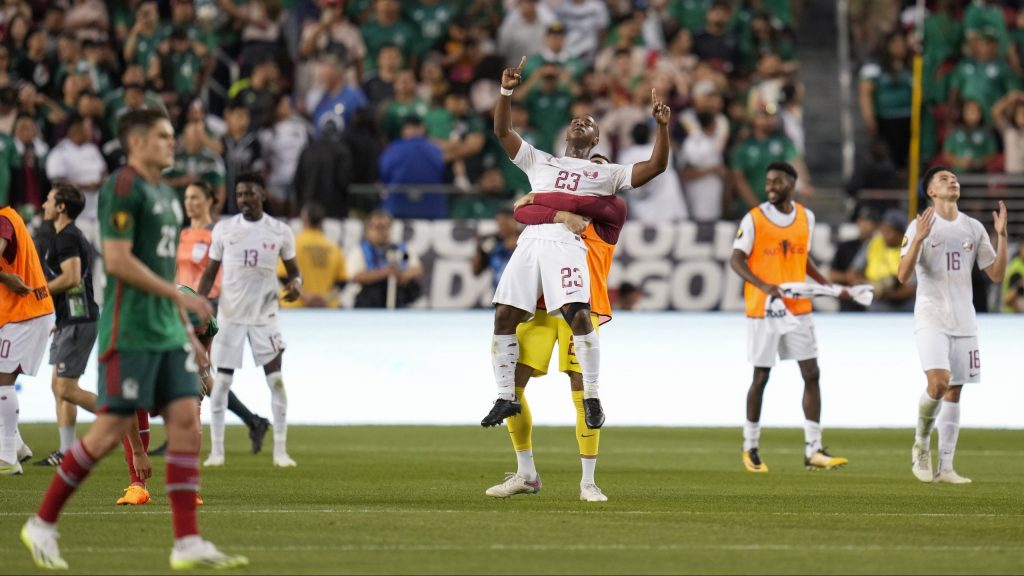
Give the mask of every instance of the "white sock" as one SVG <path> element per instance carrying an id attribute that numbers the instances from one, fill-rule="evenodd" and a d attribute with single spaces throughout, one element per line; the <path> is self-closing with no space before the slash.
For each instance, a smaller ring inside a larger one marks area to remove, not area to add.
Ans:
<path id="1" fill-rule="evenodd" d="M 514 385 L 515 371 L 519 356 L 519 347 L 516 335 L 499 335 L 495 334 L 492 338 L 492 347 L 491 352 L 492 366 L 498 391 L 498 398 L 511 401 L 515 399 Z"/>
<path id="2" fill-rule="evenodd" d="M 274 455 L 286 455 L 287 423 L 286 417 L 287 413 L 287 397 L 281 372 L 275 372 L 266 375 L 266 380 L 271 392 L 272 400 L 272 411 L 274 442 Z"/>
<path id="3" fill-rule="evenodd" d="M 938 444 L 940 455 L 939 459 L 940 465 L 940 471 L 953 471 L 953 460 L 960 428 L 960 406 L 958 402 L 951 402 L 945 401 L 939 414 L 936 426 L 939 436 Z"/>
<path id="4" fill-rule="evenodd" d="M 14 464 L 18 462 L 17 452 L 20 443 L 18 429 L 19 401 L 15 386 L 0 386 L 0 460 L 8 464 Z"/>
<path id="5" fill-rule="evenodd" d="M 516 451 L 516 455 L 518 466 L 517 474 L 520 476 L 525 478 L 530 481 L 535 481 L 537 477 L 537 472 L 534 461 L 532 449 L 527 450 Z"/>
<path id="6" fill-rule="evenodd" d="M 743 447 L 744 452 L 752 449 L 759 448 L 759 440 L 761 431 L 759 422 L 745 421 L 743 427 L 743 436 L 744 440 Z"/>
<path id="7" fill-rule="evenodd" d="M 822 429 L 820 423 L 808 420 L 805 420 L 804 424 L 805 438 L 805 456 L 809 458 L 816 452 L 822 448 Z"/>
<path id="8" fill-rule="evenodd" d="M 596 330 L 589 334 L 573 336 L 576 356 L 581 368 L 584 388 L 584 399 L 598 398 L 598 387 L 600 360 L 600 350 L 598 334 Z"/>
<path id="9" fill-rule="evenodd" d="M 916 431 L 916 442 L 926 448 L 930 447 L 930 443 L 931 433 L 934 426 L 936 416 L 941 408 L 942 399 L 933 399 L 926 390 L 922 394 L 919 400 L 919 416 Z"/>
<path id="10" fill-rule="evenodd" d="M 227 408 L 229 392 L 233 379 L 233 374 L 218 372 L 214 380 L 214 388 L 211 395 L 210 402 L 211 424 L 210 423 L 211 455 L 224 456 L 225 423 L 225 416 Z"/>
<path id="11" fill-rule="evenodd" d="M 75 433 L 76 429 L 74 425 L 68 425 L 59 427 L 60 446 L 59 450 L 62 454 L 69 450 L 76 440 L 76 435 Z"/>
<path id="12" fill-rule="evenodd" d="M 596 458 L 581 458 L 582 471 L 581 484 L 591 484 L 595 483 L 594 478 L 595 471 L 597 460 Z"/>

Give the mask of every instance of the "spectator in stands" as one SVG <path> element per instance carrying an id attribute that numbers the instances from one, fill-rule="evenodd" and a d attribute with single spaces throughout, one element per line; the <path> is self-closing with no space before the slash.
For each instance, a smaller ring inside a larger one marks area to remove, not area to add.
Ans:
<path id="1" fill-rule="evenodd" d="M 1016 90 L 1009 93 L 997 102 L 991 111 L 991 115 L 999 132 L 1003 144 L 1004 154 L 1004 169 L 1007 174 L 1024 174 L 1024 92 Z"/>
<path id="2" fill-rule="evenodd" d="M 16 121 L 14 131 L 14 145 L 20 157 L 20 161 L 13 174 L 13 200 L 12 205 L 18 206 L 24 204 L 33 205 L 37 210 L 41 209 L 50 188 L 50 183 L 46 177 L 45 162 L 50 148 L 40 136 L 36 122 L 30 116 L 20 115 Z"/>
<path id="3" fill-rule="evenodd" d="M 390 241 L 393 217 L 385 211 L 378 210 L 371 213 L 366 220 L 364 239 L 346 254 L 347 279 L 360 285 L 361 289 L 355 299 L 355 308 L 385 308 L 389 302 L 389 290 L 393 295 L 393 303 L 396 308 L 407 307 L 421 296 L 422 290 L 419 281 L 423 274 L 422 266 L 417 256 L 409 253 L 404 243 L 395 244 Z"/>
<path id="4" fill-rule="evenodd" d="M 628 69 L 637 73 L 643 73 L 647 67 L 649 51 L 643 40 L 643 35 L 644 11 L 638 10 L 633 12 L 634 16 L 623 21 L 609 36 L 609 44 L 600 50 L 596 58 L 594 68 L 601 73 L 608 73 L 612 71 L 614 63 L 621 55 L 626 63 Z"/>
<path id="5" fill-rule="evenodd" d="M 791 141 L 779 132 L 778 117 L 774 108 L 766 105 L 761 105 L 754 117 L 752 135 L 737 145 L 731 152 L 729 162 L 738 194 L 738 200 L 742 203 L 731 212 L 741 214 L 765 201 L 766 193 L 764 189 L 765 173 L 769 165 L 774 162 L 792 162 L 801 175 L 801 180 L 806 171 L 798 157 L 797 150 Z"/>
<path id="6" fill-rule="evenodd" d="M 352 125 L 347 127 L 344 132 L 344 137 L 353 155 L 353 164 L 350 182 L 355 183 L 373 183 L 378 181 L 378 165 L 380 156 L 383 152 L 385 139 L 380 130 L 375 114 L 366 107 L 355 114 Z"/>
<path id="7" fill-rule="evenodd" d="M 48 52 L 48 48 L 46 31 L 41 28 L 33 28 L 27 38 L 25 51 L 20 53 L 14 67 L 14 74 L 23 81 L 33 83 L 41 94 L 52 95 L 52 86 L 55 69 Z"/>
<path id="8" fill-rule="evenodd" d="M 363 84 L 362 89 L 370 107 L 376 111 L 386 102 L 394 98 L 395 94 L 395 83 L 402 66 L 402 55 L 397 46 L 388 44 L 382 47 L 379 53 L 377 69 Z"/>
<path id="9" fill-rule="evenodd" d="M 573 95 L 568 85 L 570 81 L 568 71 L 555 64 L 545 64 L 513 94 L 513 99 L 524 103 L 529 111 L 530 119 L 539 136 L 540 145 L 539 149 L 555 153 L 555 147 L 563 144 L 554 141 L 559 129 L 566 125 L 571 118 L 570 111 Z"/>
<path id="10" fill-rule="evenodd" d="M 289 95 L 279 94 L 274 103 L 272 125 L 261 131 L 259 137 L 268 172 L 267 185 L 268 201 L 271 214 L 281 217 L 290 217 L 296 213 L 298 208 L 295 204 L 294 187 L 295 176 L 300 156 L 310 140 L 312 129 L 309 123 L 295 113 Z"/>
<path id="11" fill-rule="evenodd" d="M 317 132 L 326 118 L 340 116 L 346 125 L 351 122 L 352 115 L 360 108 L 367 106 L 368 102 L 362 90 L 357 86 L 350 86 L 346 78 L 347 63 L 342 63 L 336 55 L 329 53 L 320 58 L 320 76 L 325 89 L 324 94 L 312 113 L 313 123 Z"/>
<path id="12" fill-rule="evenodd" d="M 498 229 L 495 234 L 477 238 L 477 248 L 472 258 L 472 266 L 474 274 L 478 276 L 488 270 L 492 272 L 492 289 L 496 289 L 502 274 L 512 254 L 516 247 L 521 230 L 519 224 L 515 221 L 513 211 L 507 207 L 497 211 L 493 216 Z"/>
<path id="13" fill-rule="evenodd" d="M 11 136 L 13 133 L 15 121 L 19 113 L 18 102 L 18 91 L 14 86 L 8 85 L 0 86 L 0 134 Z"/>
<path id="14" fill-rule="evenodd" d="M 803 94 L 803 85 L 787 81 L 782 87 L 779 97 L 779 114 L 784 134 L 794 143 L 799 155 L 803 157 L 806 151 L 802 104 Z"/>
<path id="15" fill-rule="evenodd" d="M 574 82 L 579 81 L 587 67 L 586 63 L 572 53 L 566 40 L 566 28 L 561 22 L 553 22 L 548 26 L 544 41 L 543 47 L 540 52 L 527 58 L 523 71 L 523 82 L 527 81 L 546 64 L 557 64 L 560 68 L 568 71 L 570 79 Z M 515 67 L 517 65 L 524 54 L 515 58 Z"/>
<path id="16" fill-rule="evenodd" d="M 736 38 L 728 26 L 733 6 L 726 0 L 714 0 L 706 14 L 705 28 L 694 36 L 694 53 L 702 60 L 710 62 L 715 68 L 727 74 L 732 73 L 738 61 L 738 54 Z"/>
<path id="17" fill-rule="evenodd" d="M 450 90 L 450 86 L 446 77 L 440 55 L 432 54 L 424 58 L 420 72 L 420 82 L 417 89 L 418 97 L 432 106 L 440 106 L 443 102 L 445 96 Z"/>
<path id="18" fill-rule="evenodd" d="M 174 164 L 164 175 L 165 182 L 174 188 L 179 196 L 179 200 L 183 201 L 186 188 L 191 184 L 198 181 L 205 182 L 214 191 L 215 200 L 211 213 L 218 214 L 222 212 L 226 198 L 225 175 L 225 167 L 221 157 L 205 145 L 205 128 L 201 122 L 189 122 L 182 131 L 181 142 L 174 156 Z"/>
<path id="19" fill-rule="evenodd" d="M 944 163 L 960 171 L 980 173 L 986 171 L 998 151 L 998 145 L 992 132 L 984 122 L 983 110 L 979 102 L 972 100 L 968 100 L 963 103 L 960 123 L 947 137 L 944 143 Z"/>
<path id="20" fill-rule="evenodd" d="M 315 201 L 311 201 L 303 206 L 301 213 L 303 228 L 295 238 L 295 260 L 303 275 L 303 285 L 301 297 L 293 303 L 281 303 L 284 308 L 338 308 L 340 291 L 347 279 L 346 260 L 339 246 L 324 236 L 322 226 L 326 215 L 322 206 Z M 278 261 L 278 275 L 283 278 L 288 277 L 282 261 Z"/>
<path id="21" fill-rule="evenodd" d="M 857 213 L 856 223 L 858 230 L 858 237 L 842 242 L 837 247 L 829 272 L 829 279 L 834 283 L 850 286 L 856 284 L 860 279 L 860 274 L 854 270 L 853 266 L 857 257 L 864 249 L 866 245 L 878 232 L 879 224 L 878 213 L 872 207 L 864 206 Z M 840 299 L 840 310 L 846 312 L 862 312 L 868 309 L 849 299 Z"/>
<path id="22" fill-rule="evenodd" d="M 135 64 L 129 64 L 121 75 L 121 87 L 104 95 L 103 102 L 106 118 L 106 133 L 112 138 L 117 137 L 117 126 L 120 119 L 126 112 L 145 108 L 167 111 L 159 95 L 146 89 L 146 78 L 142 67 Z"/>
<path id="23" fill-rule="evenodd" d="M 446 95 L 443 108 L 435 108 L 429 111 L 424 120 L 428 135 L 442 151 L 447 161 L 450 162 L 456 186 L 463 190 L 470 189 L 470 180 L 479 178 L 482 172 L 482 163 L 479 155 L 486 141 L 486 129 L 482 118 L 471 109 L 467 94 L 459 91 L 453 91 Z M 402 217 L 396 212 L 392 212 L 395 217 Z"/>
<path id="24" fill-rule="evenodd" d="M 266 175 L 266 167 L 261 143 L 257 132 L 250 129 L 250 111 L 240 99 L 229 102 L 225 116 L 227 131 L 222 139 L 223 161 L 225 168 L 225 189 L 231 191 L 235 190 L 235 180 L 239 174 L 252 171 Z M 235 214 L 239 211 L 235 194 L 227 194 L 224 213 Z"/>
<path id="25" fill-rule="evenodd" d="M 379 159 L 379 172 L 381 181 L 388 185 L 423 185 L 440 184 L 444 182 L 445 156 L 440 147 L 426 137 L 427 132 L 423 120 L 414 115 L 409 115 L 402 123 L 402 138 L 389 144 Z M 407 192 L 389 191 L 380 206 L 398 218 L 440 219 L 448 217 L 448 200 L 445 194 L 430 192 Z"/>
<path id="26" fill-rule="evenodd" d="M 861 115 L 868 133 L 873 137 L 884 141 L 896 166 L 901 169 L 907 166 L 910 141 L 911 100 L 913 87 L 913 78 L 910 66 L 910 56 L 905 37 L 898 31 L 887 36 L 877 62 L 866 63 L 861 69 L 859 94 Z"/>
<path id="27" fill-rule="evenodd" d="M 247 0 L 239 5 L 231 0 L 217 0 L 221 10 L 229 16 L 242 27 L 241 35 L 242 47 L 239 59 L 244 68 L 269 58 L 274 58 L 276 49 L 281 36 L 282 6 L 278 0 Z"/>
<path id="28" fill-rule="evenodd" d="M 857 60 L 863 60 L 876 51 L 880 45 L 881 39 L 893 31 L 897 24 L 901 6 L 900 0 L 860 0 L 848 3 L 851 24 L 852 46 L 857 52 Z"/>
<path id="29" fill-rule="evenodd" d="M 683 94 L 688 94 L 693 83 L 693 74 L 699 59 L 692 51 L 693 47 L 693 36 L 690 30 L 684 28 L 677 31 L 671 38 L 666 52 L 660 55 L 655 65 L 657 70 L 671 75 L 675 84 L 681 87 L 679 91 Z M 698 0 L 687 0 L 686 1 L 696 3 Z"/>
<path id="30" fill-rule="evenodd" d="M 678 0 L 680 1 L 669 2 L 667 8 L 667 14 L 671 25 L 676 29 L 681 29 L 693 34 L 698 32 L 703 29 L 706 21 L 706 15 L 711 4 L 711 0 Z"/>
<path id="31" fill-rule="evenodd" d="M 962 60 L 949 79 L 950 93 L 950 103 L 953 108 L 959 110 L 962 102 L 975 99 L 982 107 L 983 113 L 987 116 L 993 105 L 1008 92 L 1020 88 L 1020 80 L 1012 70 L 1004 57 L 1000 56 L 998 49 L 998 34 L 991 26 L 981 30 L 980 34 L 969 39 L 970 56 Z"/>
<path id="32" fill-rule="evenodd" d="M 991 35 L 995 40 L 999 54 L 1006 55 L 1009 37 L 1005 18 L 1002 6 L 987 0 L 972 0 L 966 7 L 964 11 L 964 27 L 965 35 L 968 41 L 978 38 Z"/>
<path id="33" fill-rule="evenodd" d="M 274 106 L 280 90 L 278 84 L 280 72 L 275 60 L 270 56 L 259 61 L 253 66 L 250 77 L 242 79 L 232 85 L 228 93 L 229 99 L 237 99 L 245 104 L 249 109 L 254 129 L 261 129 L 268 126 L 272 123 Z"/>
<path id="34" fill-rule="evenodd" d="M 698 126 L 694 131 L 688 132 L 682 146 L 678 164 L 691 218 L 698 222 L 707 223 L 716 222 L 722 218 L 726 188 L 730 180 L 730 172 L 724 161 L 724 140 L 718 132 L 719 127 L 715 113 L 705 111 L 697 113 Z M 724 138 L 728 137 L 728 128 Z"/>
<path id="35" fill-rule="evenodd" d="M 723 112 L 724 108 L 724 101 L 717 83 L 710 79 L 702 79 L 694 84 L 691 92 L 692 100 L 692 106 L 682 111 L 678 118 L 679 123 L 686 134 L 694 134 L 704 129 L 701 117 L 711 117 L 713 121 L 713 129 L 711 133 L 719 149 L 724 152 L 731 133 L 729 120 Z"/>
<path id="36" fill-rule="evenodd" d="M 599 48 L 603 44 L 610 21 L 610 16 L 605 2 L 601 0 L 565 0 L 554 7 L 555 14 L 560 22 L 566 27 L 567 35 L 566 41 L 572 55 L 589 63 L 593 62 Z"/>
<path id="37" fill-rule="evenodd" d="M 753 70 L 761 56 L 768 53 L 776 54 L 781 58 L 783 71 L 791 75 L 799 67 L 794 58 L 795 53 L 793 44 L 785 30 L 781 22 L 775 20 L 770 12 L 762 11 L 755 11 L 751 13 L 749 31 L 737 35 L 740 70 L 745 71 Z"/>
<path id="38" fill-rule="evenodd" d="M 355 77 L 349 81 L 361 82 L 364 76 L 363 69 L 367 51 L 360 28 L 345 16 L 342 0 L 318 0 L 317 3 L 321 11 L 320 19 L 316 21 L 311 20 L 306 22 L 302 31 L 299 55 L 302 60 L 315 63 L 317 58 L 328 52 L 334 53 L 340 60 L 350 62 L 355 72 Z M 313 84 L 310 77 L 305 84 L 299 84 L 301 90 Z M 310 76 L 316 73 L 313 69 L 304 74 Z"/>
<path id="39" fill-rule="evenodd" d="M 507 13 L 498 31 L 497 44 L 497 52 L 505 57 L 505 66 L 510 67 L 517 67 L 522 56 L 531 57 L 538 54 L 544 49 L 548 28 L 555 20 L 554 14 L 546 4 L 538 0 L 521 0 L 515 7 Z"/>
<path id="40" fill-rule="evenodd" d="M 328 121 L 323 126 L 318 137 L 303 150 L 300 156 L 295 177 L 295 188 L 299 206 L 307 206 L 314 202 L 325 216 L 336 219 L 343 219 L 348 217 L 349 204 L 348 199 L 348 188 L 352 167 L 352 154 L 337 121 Z"/>
<path id="41" fill-rule="evenodd" d="M 206 107 L 201 98 L 196 97 L 190 100 L 184 108 L 183 119 L 178 125 L 185 125 L 191 122 L 200 123 L 204 128 L 202 134 L 205 145 L 218 154 L 223 154 L 223 146 L 221 140 L 227 129 L 225 121 L 221 118 L 207 111 Z"/>
<path id="42" fill-rule="evenodd" d="M 182 26 L 175 26 L 171 32 L 169 38 L 169 48 L 160 54 L 156 62 L 156 76 L 167 101 L 183 104 L 199 93 L 205 70 L 206 46 L 189 38 L 188 29 Z"/>
<path id="43" fill-rule="evenodd" d="M 511 200 L 501 169 L 495 167 L 485 170 L 479 180 L 479 185 L 476 193 L 456 197 L 451 201 L 450 218 L 455 219 L 491 219 L 505 207 Z"/>
<path id="44" fill-rule="evenodd" d="M 409 70 L 401 70 L 396 75 L 394 85 L 394 97 L 383 109 L 381 116 L 384 133 L 389 141 L 401 137 L 401 127 L 403 119 L 411 114 L 424 118 L 429 110 L 429 104 L 417 95 L 417 85 L 414 71 Z"/>
<path id="45" fill-rule="evenodd" d="M 1005 279 L 1002 288 L 1002 310 L 1006 313 L 1024 313 L 1024 242 L 1020 242 L 1018 249 L 1018 253 L 1010 262 L 1006 271 Z"/>
<path id="46" fill-rule="evenodd" d="M 414 24 L 419 33 L 415 43 L 412 48 L 413 55 L 421 55 L 438 46 L 444 36 L 445 32 L 455 22 L 461 8 L 441 0 L 420 0 L 414 3 L 404 2 L 403 13 L 405 20 Z"/>
<path id="47" fill-rule="evenodd" d="M 123 55 L 126 63 L 139 65 L 143 70 L 148 72 L 152 63 L 157 56 L 160 39 L 159 34 L 159 24 L 158 3 L 153 0 L 144 0 L 138 8 L 135 14 L 135 21 L 124 43 Z"/>
<path id="48" fill-rule="evenodd" d="M 643 291 L 633 283 L 624 281 L 620 284 L 615 301 L 616 309 L 631 311 L 638 308 L 640 301 L 644 295 Z"/>
<path id="49" fill-rule="evenodd" d="M 413 25 L 401 18 L 400 6 L 398 0 L 375 0 L 373 18 L 361 26 L 361 30 L 366 47 L 364 73 L 369 73 L 375 71 L 379 52 L 384 45 L 393 45 L 399 47 L 406 62 L 415 63 L 419 55 L 413 52 L 418 46 L 419 33 Z"/>
<path id="50" fill-rule="evenodd" d="M 900 209 L 890 209 L 884 214 L 877 234 L 865 245 L 852 264 L 853 277 L 857 283 L 869 282 L 875 287 L 874 300 L 868 310 L 874 312 L 904 312 L 913 310 L 916 291 L 916 280 L 901 284 L 897 278 L 902 240 L 907 225 L 906 218 Z"/>
<path id="51" fill-rule="evenodd" d="M 687 219 L 688 212 L 678 174 L 675 170 L 666 170 L 642 187 L 630 190 L 627 194 L 629 205 L 628 215 L 631 219 L 650 225 L 667 222 L 675 222 Z M 633 126 L 631 137 L 633 144 L 622 149 L 617 158 L 617 164 L 628 165 L 649 159 L 653 152 L 652 131 L 649 124 L 642 122 Z M 673 165 L 673 152 L 669 152 L 669 166 Z"/>
<path id="52" fill-rule="evenodd" d="M 86 201 L 85 207 L 76 222 L 93 246 L 99 249 L 99 243 L 97 222 L 98 214 L 98 191 L 107 175 L 107 167 L 106 162 L 100 150 L 92 141 L 92 125 L 76 113 L 72 113 L 68 118 L 66 136 L 50 152 L 46 160 L 46 176 L 52 183 L 65 182 L 76 187 L 84 193 Z"/>
<path id="53" fill-rule="evenodd" d="M 21 164 L 21 159 L 17 149 L 12 138 L 6 134 L 0 133 L 0 206 L 11 204 L 11 188 L 13 173 Z"/>

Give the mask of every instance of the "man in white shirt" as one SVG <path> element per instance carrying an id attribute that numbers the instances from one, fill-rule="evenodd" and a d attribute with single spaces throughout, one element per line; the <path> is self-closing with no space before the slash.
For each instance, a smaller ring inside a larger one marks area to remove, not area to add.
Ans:
<path id="1" fill-rule="evenodd" d="M 105 178 L 107 166 L 101 150 L 92 142 L 92 126 L 90 121 L 79 115 L 73 113 L 68 124 L 66 136 L 50 152 L 46 160 L 46 177 L 52 182 L 63 182 L 73 185 L 84 193 L 86 201 L 85 207 L 76 222 L 88 241 L 99 251 L 99 241 L 97 220 L 99 188 Z"/>
<path id="2" fill-rule="evenodd" d="M 998 240 L 994 250 L 984 224 L 958 211 L 960 188 L 956 175 L 947 167 L 939 166 L 927 170 L 920 185 L 933 204 L 909 224 L 903 243 L 898 276 L 900 283 L 908 282 L 916 272 L 917 294 L 914 315 L 915 334 L 921 365 L 927 379 L 927 388 L 920 398 L 915 441 L 912 452 L 912 471 L 919 481 L 960 484 L 971 483 L 970 479 L 961 476 L 953 469 L 953 459 L 959 432 L 960 411 L 959 404 L 963 384 L 980 382 L 981 367 L 971 277 L 975 265 L 984 270 L 993 282 L 1002 283 L 1007 267 L 1007 215 L 1004 203 L 999 201 L 999 213 L 993 212 L 994 226 Z M 930 447 L 932 427 L 938 427 L 939 471 L 934 473 Z"/>
<path id="3" fill-rule="evenodd" d="M 544 46 L 548 26 L 556 21 L 554 14 L 545 4 L 537 0 L 521 0 L 515 9 L 507 13 L 498 31 L 497 38 L 497 52 L 506 59 L 507 66 L 513 66 L 517 63 L 516 58 L 524 54 L 530 56 L 540 53 Z"/>
<path id="4" fill-rule="evenodd" d="M 519 353 L 515 327 L 533 313 L 542 295 L 548 314 L 561 314 L 572 328 L 576 354 L 583 374 L 585 418 L 588 428 L 597 429 L 604 424 L 604 414 L 597 394 L 599 366 L 598 338 L 591 319 L 589 279 L 585 245 L 579 235 L 587 224 L 571 229 L 556 218 L 556 223 L 526 226 L 497 287 L 493 301 L 496 305 L 492 351 L 492 363 L 499 394 L 492 409 L 480 424 L 486 427 L 499 425 L 505 418 L 521 413 L 521 403 L 515 398 L 514 375 Z M 605 196 L 644 185 L 667 169 L 669 148 L 667 123 L 671 112 L 652 91 L 653 115 L 658 124 L 657 139 L 649 160 L 628 166 L 595 163 L 590 160 L 590 152 L 599 141 L 599 128 L 591 116 L 575 117 L 567 134 L 565 156 L 559 158 L 545 153 L 524 142 L 511 126 L 511 95 L 522 80 L 522 71 L 526 61 L 524 56 L 518 67 L 504 70 L 500 96 L 495 108 L 494 130 L 509 158 L 528 175 L 533 193 L 560 192 L 583 196 Z M 534 490 L 539 489 L 539 481 L 534 478 L 523 481 L 536 483 Z"/>
<path id="5" fill-rule="evenodd" d="M 262 207 L 267 195 L 262 176 L 247 172 L 236 179 L 236 196 L 240 214 L 220 221 L 214 229 L 209 254 L 209 263 L 200 281 L 198 294 L 208 296 L 223 262 L 224 269 L 217 321 L 220 328 L 210 361 L 218 370 L 211 396 L 211 452 L 204 466 L 223 466 L 225 461 L 224 448 L 224 417 L 234 372 L 243 365 L 244 341 L 248 340 L 256 364 L 263 366 L 272 399 L 274 442 L 273 465 L 279 467 L 297 466 L 286 452 L 287 422 L 287 400 L 281 370 L 285 345 L 277 323 L 278 299 L 277 260 L 283 260 L 288 279 L 284 299 L 290 302 L 299 298 L 302 281 L 297 267 L 294 235 L 287 224 L 265 214 Z"/>
<path id="6" fill-rule="evenodd" d="M 611 21 L 607 6 L 602 0 L 564 0 L 553 8 L 559 20 L 565 25 L 568 32 L 566 43 L 575 57 L 581 58 L 589 63 L 593 61 L 604 38 Z"/>

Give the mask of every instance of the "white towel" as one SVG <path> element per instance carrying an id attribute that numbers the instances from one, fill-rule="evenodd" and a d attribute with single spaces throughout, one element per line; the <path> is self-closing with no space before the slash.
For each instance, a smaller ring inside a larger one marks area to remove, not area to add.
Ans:
<path id="1" fill-rule="evenodd" d="M 815 283 L 792 282 L 780 285 L 780 290 L 786 298 L 810 298 L 817 296 L 839 297 L 844 289 L 848 291 L 854 301 L 866 307 L 872 303 L 874 294 L 874 287 L 869 284 L 863 284 L 850 287 L 835 285 L 823 285 Z"/>
<path id="2" fill-rule="evenodd" d="M 779 334 L 786 334 L 799 326 L 799 320 L 788 310 L 783 299 L 770 296 L 766 305 L 765 321 L 769 332 Z"/>

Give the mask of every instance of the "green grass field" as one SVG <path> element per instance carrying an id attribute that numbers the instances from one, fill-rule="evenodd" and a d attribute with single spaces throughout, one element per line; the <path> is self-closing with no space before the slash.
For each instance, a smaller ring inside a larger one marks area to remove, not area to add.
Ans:
<path id="1" fill-rule="evenodd" d="M 802 468 L 802 433 L 798 430 L 765 430 L 761 447 L 772 473 L 762 476 L 744 472 L 739 459 L 739 429 L 610 428 L 605 431 L 596 479 L 611 501 L 599 505 L 578 502 L 579 460 L 570 428 L 538 428 L 534 438 L 536 460 L 545 486 L 540 495 L 493 501 L 482 493 L 516 465 L 505 431 L 466 427 L 295 427 L 290 429 L 290 451 L 300 467 L 289 470 L 273 470 L 269 453 L 251 456 L 243 429 L 229 428 L 227 468 L 204 472 L 200 521 L 204 534 L 225 550 L 249 555 L 251 573 L 1024 573 L 1024 431 L 964 430 L 957 457 L 958 469 L 976 482 L 970 486 L 922 485 L 909 472 L 911 432 L 903 430 L 830 430 L 825 437 L 835 454 L 850 457 L 851 465 L 837 472 L 808 472 Z M 162 459 L 156 461 L 152 504 L 131 510 L 113 505 L 127 481 L 121 456 L 106 459 L 68 506 L 61 522 L 63 555 L 76 573 L 150 573 L 166 572 L 171 535 Z M 29 466 L 23 477 L 0 477 L 0 574 L 33 572 L 33 564 L 16 536 L 23 521 L 37 508 L 52 470 Z M 23 436 L 40 456 L 57 442 L 54 426 L 23 425 Z"/>

